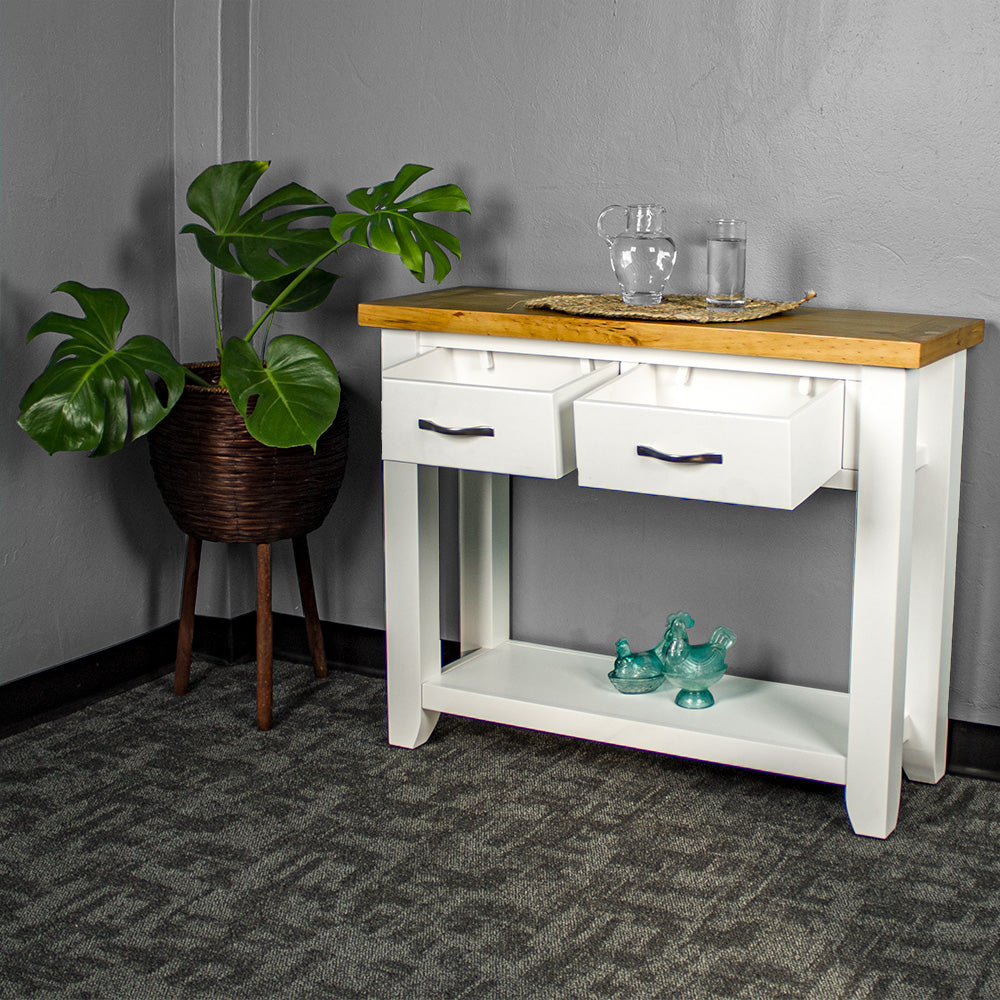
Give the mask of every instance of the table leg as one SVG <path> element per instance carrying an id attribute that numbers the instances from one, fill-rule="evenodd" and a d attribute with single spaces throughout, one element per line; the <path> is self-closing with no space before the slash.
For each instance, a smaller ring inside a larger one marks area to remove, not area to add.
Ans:
<path id="1" fill-rule="evenodd" d="M 928 448 L 928 464 L 917 471 L 914 516 L 913 553 L 913 584 L 911 590 L 905 700 L 907 738 L 903 748 L 903 768 L 910 779 L 934 784 L 945 772 L 952 635 L 964 403 L 966 354 L 962 351 L 921 370 L 918 425 L 918 440 Z"/>
<path id="2" fill-rule="evenodd" d="M 438 712 L 423 711 L 421 683 L 441 670 L 439 572 L 439 493 L 437 468 L 399 462 L 383 461 L 388 713 L 390 745 L 416 747 L 428 739 L 438 719 Z"/>
<path id="3" fill-rule="evenodd" d="M 901 784 L 904 691 L 910 581 L 915 469 L 918 371 L 909 369 L 864 368 L 859 395 L 858 488 L 851 648 L 846 803 L 851 825 L 857 834 L 885 838 L 897 822 Z"/>
<path id="4" fill-rule="evenodd" d="M 487 473 L 460 471 L 459 476 L 459 524 L 461 649 L 463 653 L 479 648 L 492 648 L 510 638 L 510 596 L 509 563 L 510 512 L 509 476 Z"/>

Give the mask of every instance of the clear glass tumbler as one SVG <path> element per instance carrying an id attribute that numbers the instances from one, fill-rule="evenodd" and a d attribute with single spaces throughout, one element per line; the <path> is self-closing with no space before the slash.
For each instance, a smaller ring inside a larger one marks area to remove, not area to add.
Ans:
<path id="1" fill-rule="evenodd" d="M 729 309 L 742 308 L 745 304 L 746 221 L 733 219 L 716 219 L 707 221 L 707 304 L 710 308 Z"/>

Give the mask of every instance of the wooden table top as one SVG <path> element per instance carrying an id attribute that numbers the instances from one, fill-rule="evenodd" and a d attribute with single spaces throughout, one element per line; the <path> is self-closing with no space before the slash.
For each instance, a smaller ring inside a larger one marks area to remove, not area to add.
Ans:
<path id="1" fill-rule="evenodd" d="M 362 326 L 603 344 L 901 368 L 919 368 L 982 342 L 985 322 L 980 319 L 822 308 L 809 305 L 764 319 L 734 323 L 708 324 L 585 317 L 526 307 L 526 300 L 558 292 L 486 288 L 462 286 L 431 291 L 359 304 L 358 319 Z"/>

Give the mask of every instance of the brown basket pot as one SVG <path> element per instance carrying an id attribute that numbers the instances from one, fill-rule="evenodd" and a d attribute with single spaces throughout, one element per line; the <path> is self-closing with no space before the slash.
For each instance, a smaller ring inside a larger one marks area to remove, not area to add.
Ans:
<path id="1" fill-rule="evenodd" d="M 334 425 L 318 440 L 316 452 L 307 446 L 287 449 L 264 446 L 250 435 L 226 388 L 189 384 L 171 412 L 148 436 L 151 462 L 157 486 L 175 522 L 185 534 L 207 541 L 262 543 L 303 536 L 317 529 L 327 516 L 343 482 L 348 443 L 348 415 L 343 396 Z M 206 362 L 186 366 L 210 381 L 218 376 L 218 363 Z"/>

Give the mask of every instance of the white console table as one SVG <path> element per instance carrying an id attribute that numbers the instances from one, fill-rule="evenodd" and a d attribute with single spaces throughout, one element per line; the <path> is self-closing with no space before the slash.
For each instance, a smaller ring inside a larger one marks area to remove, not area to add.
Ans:
<path id="1" fill-rule="evenodd" d="M 884 839 L 897 823 L 902 771 L 912 780 L 935 783 L 944 774 L 964 396 L 966 350 L 983 339 L 982 320 L 805 307 L 764 320 L 708 325 L 585 318 L 525 307 L 530 291 L 456 287 L 360 305 L 360 324 L 382 328 L 383 432 L 389 739 L 394 746 L 417 747 L 429 737 L 441 712 L 614 744 L 842 784 L 854 832 Z M 820 486 L 857 490 L 849 691 L 844 693 L 726 675 L 714 688 L 716 705 L 700 712 L 678 708 L 668 688 L 649 695 L 621 695 L 606 680 L 614 657 L 517 642 L 509 634 L 509 475 L 559 477 L 578 467 L 581 485 L 791 508 Z M 442 671 L 439 620 L 438 467 L 459 468 L 461 658 Z M 720 463 L 677 462 L 685 452 L 724 455 Z"/>

